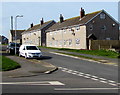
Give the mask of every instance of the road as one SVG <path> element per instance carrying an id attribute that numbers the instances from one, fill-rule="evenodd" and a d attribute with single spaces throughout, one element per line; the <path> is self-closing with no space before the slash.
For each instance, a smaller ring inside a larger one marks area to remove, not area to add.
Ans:
<path id="1" fill-rule="evenodd" d="M 78 93 L 110 93 L 107 95 L 115 95 L 115 94 L 109 94 L 111 93 L 118 93 L 118 67 L 109 65 L 101 64 L 94 62 L 87 61 L 76 58 L 63 55 L 56 54 L 50 51 L 45 50 L 43 53 L 44 56 L 49 56 L 52 58 L 44 60 L 40 59 L 35 61 L 39 61 L 39 60 L 47 62 L 56 66 L 59 68 L 58 70 L 50 74 L 40 74 L 37 76 L 28 77 L 10 78 L 3 78 L 3 83 L 1 83 L 3 86 L 3 93 L 75 93 L 73 94 Z M 117 95 L 119 94 L 116 94 Z"/>

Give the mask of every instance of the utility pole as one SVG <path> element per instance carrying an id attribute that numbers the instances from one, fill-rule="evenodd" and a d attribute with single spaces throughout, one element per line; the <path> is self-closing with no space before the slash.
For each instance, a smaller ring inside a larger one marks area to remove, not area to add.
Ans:
<path id="1" fill-rule="evenodd" d="M 11 16 L 11 30 L 13 30 L 13 16 Z"/>

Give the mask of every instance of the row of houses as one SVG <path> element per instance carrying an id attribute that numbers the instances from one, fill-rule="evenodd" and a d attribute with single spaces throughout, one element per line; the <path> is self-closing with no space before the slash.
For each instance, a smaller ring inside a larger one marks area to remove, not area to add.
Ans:
<path id="1" fill-rule="evenodd" d="M 60 19 L 59 22 L 55 22 L 54 20 L 49 20 L 51 21 L 44 22 L 43 17 L 42 20 L 41 19 L 40 24 L 34 25 L 33 26 L 33 22 L 28 29 L 21 32 L 21 38 L 22 44 L 34 44 L 40 46 L 53 47 L 62 48 L 81 49 L 91 49 L 91 41 L 94 40 L 119 40 L 119 25 L 117 21 L 104 10 L 97 11 L 92 13 L 85 14 L 85 10 L 81 8 L 80 12 L 80 16 L 75 17 L 67 19 L 64 19 L 63 15 L 61 13 L 59 19 Z M 11 33 L 13 32 L 15 31 L 11 31 Z M 12 35 L 11 38 L 13 38 Z"/>
<path id="2" fill-rule="evenodd" d="M 4 37 L 6 36 L 0 35 L 0 44 L 8 44 L 8 38 Z"/>

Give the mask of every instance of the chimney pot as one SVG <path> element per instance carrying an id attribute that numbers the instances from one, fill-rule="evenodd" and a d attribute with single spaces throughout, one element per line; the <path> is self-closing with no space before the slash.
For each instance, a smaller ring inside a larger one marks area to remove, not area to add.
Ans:
<path id="1" fill-rule="evenodd" d="M 40 20 L 41 24 L 41 26 L 44 22 L 43 17 L 41 21 Z"/>
<path id="2" fill-rule="evenodd" d="M 64 19 L 61 13 L 60 15 L 60 23 L 64 22 Z"/>
<path id="3" fill-rule="evenodd" d="M 33 22 L 31 25 L 31 29 L 33 26 Z"/>
<path id="4" fill-rule="evenodd" d="M 85 13 L 84 8 L 83 10 L 81 6 L 80 17 L 80 19 L 85 16 Z"/>

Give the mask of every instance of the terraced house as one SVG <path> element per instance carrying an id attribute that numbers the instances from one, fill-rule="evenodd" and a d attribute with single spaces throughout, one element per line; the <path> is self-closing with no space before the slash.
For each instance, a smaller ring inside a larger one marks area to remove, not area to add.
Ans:
<path id="1" fill-rule="evenodd" d="M 104 10 L 101 10 L 96 12 L 85 14 L 84 8 L 83 10 L 81 7 L 80 15 L 81 16 L 79 16 L 64 20 L 64 18 L 61 13 L 60 18 L 60 22 L 58 22 L 49 28 L 46 32 L 46 44 L 47 42 L 46 46 L 49 47 L 65 48 L 78 49 L 90 49 L 91 40 L 118 40 L 119 38 L 119 25 L 117 21 Z"/>
<path id="2" fill-rule="evenodd" d="M 42 20 L 41 19 L 40 24 L 35 25 L 34 26 L 32 22 L 30 29 L 29 27 L 26 31 L 25 30 L 22 34 L 22 44 L 33 44 L 39 46 L 46 46 L 46 35 L 45 30 L 46 30 L 54 24 L 56 22 L 53 20 L 45 22 L 44 22 L 42 17 Z"/>

